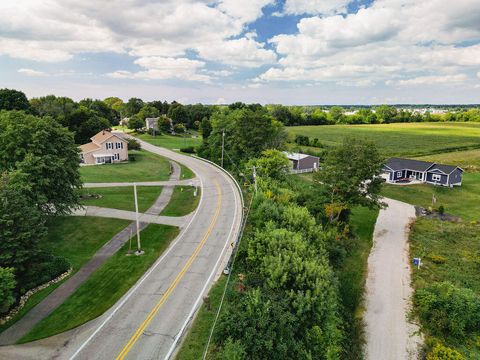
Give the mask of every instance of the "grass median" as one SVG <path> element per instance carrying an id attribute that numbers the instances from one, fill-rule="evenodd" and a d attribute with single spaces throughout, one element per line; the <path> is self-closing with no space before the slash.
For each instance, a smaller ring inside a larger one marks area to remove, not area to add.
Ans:
<path id="1" fill-rule="evenodd" d="M 86 198 L 81 201 L 82 205 L 89 206 L 96 206 L 116 209 L 130 211 L 135 211 L 134 196 L 133 187 L 126 187 L 93 188 L 86 188 L 82 189 L 82 195 L 100 195 L 100 198 Z M 139 212 L 144 212 L 150 208 L 161 193 L 162 188 L 157 186 L 137 186 L 137 191 Z"/>
<path id="2" fill-rule="evenodd" d="M 145 252 L 143 256 L 126 256 L 130 243 L 125 244 L 117 253 L 110 258 L 60 306 L 52 313 L 40 322 L 25 336 L 19 342 L 23 343 L 54 335 L 76 327 L 101 315 L 113 305 L 124 293 L 130 289 L 145 272 L 158 258 L 178 233 L 178 228 L 162 225 L 151 224 L 141 232 L 142 240 L 142 247 Z M 132 238 L 132 245 L 136 242 L 136 238 Z"/>
<path id="3" fill-rule="evenodd" d="M 200 190 L 198 187 L 196 196 L 194 196 L 195 191 L 195 187 L 189 186 L 175 186 L 172 196 L 169 203 L 162 212 L 161 215 L 166 216 L 184 216 L 189 214 L 195 210 L 198 205 L 201 194 L 200 195 Z"/>

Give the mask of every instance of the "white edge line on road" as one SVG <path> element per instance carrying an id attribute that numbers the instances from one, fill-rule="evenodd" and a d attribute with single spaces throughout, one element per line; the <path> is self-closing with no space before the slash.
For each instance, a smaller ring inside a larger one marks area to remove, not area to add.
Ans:
<path id="1" fill-rule="evenodd" d="M 98 333 L 111 319 L 116 313 L 129 299 L 148 277 L 158 266 L 169 253 L 178 243 L 183 237 L 185 233 L 186 233 L 192 222 L 196 217 L 199 210 L 204 200 L 204 191 L 202 191 L 201 194 L 201 199 L 199 204 L 187 226 L 183 229 L 181 233 L 161 257 L 157 261 L 142 277 L 133 288 L 132 287 L 125 297 L 116 307 L 112 312 L 97 328 L 85 341 L 69 359 L 73 360 Z M 199 177 L 202 190 L 204 190 L 203 184 L 201 177 Z"/>
<path id="2" fill-rule="evenodd" d="M 176 349 L 178 342 L 182 336 L 189 323 L 197 309 L 202 298 L 213 277 L 218 270 L 219 263 L 223 260 L 226 250 L 227 249 L 236 223 L 237 217 L 237 211 L 235 211 L 234 220 L 232 224 L 231 228 L 223 249 L 218 258 L 214 266 L 197 299 L 191 309 L 191 310 L 181 328 L 175 337 L 174 341 L 164 359 L 169 360 L 172 355 Z M 238 204 L 237 199 L 238 194 L 232 183 L 234 182 L 230 178 L 229 182 L 234 194 L 235 206 L 235 210 Z M 223 175 L 228 179 L 228 175 Z"/>

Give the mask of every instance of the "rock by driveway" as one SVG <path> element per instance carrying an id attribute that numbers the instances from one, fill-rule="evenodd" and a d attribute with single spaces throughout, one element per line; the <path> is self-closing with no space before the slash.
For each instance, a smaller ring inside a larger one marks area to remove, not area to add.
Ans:
<path id="1" fill-rule="evenodd" d="M 411 287 L 409 247 L 408 238 L 408 227 L 411 220 L 415 218 L 415 208 L 408 204 L 389 199 L 384 199 L 389 207 L 380 211 L 375 227 L 373 247 L 368 260 L 368 276 L 366 286 L 366 310 L 365 317 L 367 341 L 366 352 L 367 360 L 398 360 L 417 359 L 418 348 L 421 342 L 417 326 L 408 322 L 407 318 L 410 307 L 410 300 L 413 291 Z"/>

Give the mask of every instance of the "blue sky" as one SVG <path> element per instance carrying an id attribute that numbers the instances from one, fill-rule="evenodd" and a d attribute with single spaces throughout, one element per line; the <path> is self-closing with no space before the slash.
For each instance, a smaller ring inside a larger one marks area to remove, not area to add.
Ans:
<path id="1" fill-rule="evenodd" d="M 454 8 L 448 0 L 213 0 L 117 0 L 108 2 L 65 0 L 0 2 L 0 87 L 18 88 L 31 97 L 52 94 L 75 98 L 119 96 L 124 99 L 135 96 L 148 100 L 158 99 L 175 100 L 186 103 L 227 103 L 235 101 L 294 104 L 458 103 L 480 103 L 480 2 L 476 0 L 457 0 Z"/>

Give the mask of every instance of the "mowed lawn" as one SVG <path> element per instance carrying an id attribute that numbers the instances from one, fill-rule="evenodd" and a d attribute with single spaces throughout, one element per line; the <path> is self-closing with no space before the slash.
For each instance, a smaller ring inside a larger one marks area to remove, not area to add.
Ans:
<path id="1" fill-rule="evenodd" d="M 288 132 L 294 135 L 305 135 L 311 139 L 318 138 L 323 145 L 330 146 L 337 145 L 347 136 L 373 141 L 384 156 L 419 156 L 475 148 L 480 148 L 480 124 L 474 123 L 396 123 L 394 124 L 356 125 L 310 126 L 287 127 Z"/>
<path id="2" fill-rule="evenodd" d="M 131 211 L 135 211 L 134 194 L 133 187 L 126 187 L 93 188 L 86 188 L 82 189 L 82 194 L 100 195 L 102 198 L 94 198 L 84 199 L 81 201 L 82 205 L 103 207 Z M 162 189 L 161 187 L 153 186 L 137 186 L 137 192 L 139 212 L 144 212 L 150 208 L 161 193 Z"/>
<path id="3" fill-rule="evenodd" d="M 42 248 L 52 252 L 53 254 L 67 258 L 71 265 L 74 273 L 93 256 L 95 252 L 99 249 L 117 233 L 127 226 L 131 222 L 126 220 L 88 217 L 56 217 L 51 219 L 47 222 L 48 232 L 48 237 L 40 244 Z M 30 310 L 39 303 L 64 281 L 52 285 L 36 293 L 28 299 L 25 305 L 16 316 L 6 323 L 0 326 L 0 331 L 2 331 L 20 319 Z"/>
<path id="4" fill-rule="evenodd" d="M 86 166 L 81 166 L 80 171 L 83 182 L 110 182 L 161 181 L 168 180 L 170 175 L 170 164 L 168 160 L 162 157 L 143 150 L 138 151 L 129 151 L 129 156 L 134 157 L 135 160 L 131 159 L 130 161 L 123 163 Z"/>
<path id="5" fill-rule="evenodd" d="M 195 187 L 189 186 L 176 186 L 173 193 L 169 203 L 162 212 L 161 215 L 166 216 L 182 216 L 187 215 L 194 211 L 198 205 L 201 194 L 199 188 L 195 197 L 194 195 Z"/>
<path id="6" fill-rule="evenodd" d="M 466 173 L 463 177 L 463 186 L 451 188 L 426 184 L 421 184 L 404 186 L 384 184 L 381 194 L 386 197 L 427 208 L 432 205 L 433 194 L 437 200 L 433 207 L 436 208 L 443 204 L 446 213 L 460 217 L 466 221 L 480 221 L 480 173 Z"/>
<path id="7" fill-rule="evenodd" d="M 154 136 L 147 134 L 140 134 L 135 136 L 156 146 L 163 147 L 174 150 L 192 146 L 194 147 L 199 146 L 202 142 L 201 137 L 197 134 L 194 135 L 186 134 L 185 137 L 178 135 L 172 136 L 174 135 L 165 134 Z"/>
<path id="8" fill-rule="evenodd" d="M 410 236 L 410 252 L 412 257 L 421 257 L 422 265 L 420 269 L 413 267 L 413 285 L 416 291 L 434 283 L 448 281 L 461 288 L 467 288 L 472 290 L 480 296 L 479 256 L 480 252 L 480 226 L 466 223 L 454 223 L 422 218 L 414 223 Z M 454 347 L 462 353 L 466 359 L 480 359 L 480 339 L 477 334 L 458 341 L 446 339 L 448 346 Z M 428 323 L 423 323 L 425 328 L 428 336 Z"/>
<path id="9" fill-rule="evenodd" d="M 142 248 L 146 253 L 141 256 L 126 256 L 130 246 L 128 242 L 115 254 L 110 258 L 62 304 L 47 317 L 39 322 L 28 334 L 21 339 L 20 344 L 60 333 L 78 326 L 99 316 L 111 307 L 125 292 L 129 290 L 144 273 L 156 260 L 178 234 L 178 228 L 164 225 L 151 224 L 141 232 Z M 132 240 L 132 244 L 136 244 L 136 236 Z"/>

